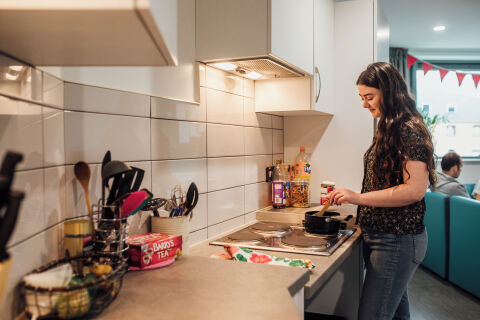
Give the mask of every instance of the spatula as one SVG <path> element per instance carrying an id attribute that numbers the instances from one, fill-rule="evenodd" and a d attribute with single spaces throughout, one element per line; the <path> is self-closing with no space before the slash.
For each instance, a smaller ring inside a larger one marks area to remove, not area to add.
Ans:
<path id="1" fill-rule="evenodd" d="M 330 201 L 328 201 L 328 202 L 324 204 L 323 208 L 317 213 L 316 213 L 312 215 L 319 216 L 323 216 L 323 215 L 329 207 L 330 205 Z"/>

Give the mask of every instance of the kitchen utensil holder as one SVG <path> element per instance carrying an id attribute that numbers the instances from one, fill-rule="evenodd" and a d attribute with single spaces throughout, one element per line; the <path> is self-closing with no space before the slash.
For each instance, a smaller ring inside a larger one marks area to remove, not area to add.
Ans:
<path id="1" fill-rule="evenodd" d="M 70 258 L 66 258 L 54 261 L 31 272 L 38 273 L 57 267 L 65 263 L 80 264 L 86 267 L 93 265 L 93 262 L 104 264 L 108 264 L 112 267 L 112 271 L 108 274 L 97 277 L 88 282 L 58 287 L 49 288 L 33 286 L 22 281 L 20 284 L 20 291 L 24 305 L 25 312 L 30 318 L 37 317 L 40 319 L 90 319 L 101 313 L 117 296 L 121 288 L 124 275 L 128 269 L 127 261 L 123 257 L 100 254 L 94 254 Z"/>
<path id="2" fill-rule="evenodd" d="M 127 234 L 126 232 L 127 228 L 127 217 L 122 217 L 121 206 L 111 205 L 109 206 L 100 204 L 98 206 L 98 210 L 94 211 L 93 219 L 94 227 L 94 252 L 112 256 L 126 256 L 126 251 L 128 250 L 128 246 L 126 242 Z M 110 210 L 114 213 L 113 218 L 104 218 L 103 210 Z"/>
<path id="3" fill-rule="evenodd" d="M 172 235 L 182 235 L 182 255 L 188 254 L 189 248 L 189 229 L 190 225 L 191 215 L 187 216 L 167 217 L 159 217 L 151 216 L 151 224 L 152 232 L 159 233 L 164 233 Z"/>

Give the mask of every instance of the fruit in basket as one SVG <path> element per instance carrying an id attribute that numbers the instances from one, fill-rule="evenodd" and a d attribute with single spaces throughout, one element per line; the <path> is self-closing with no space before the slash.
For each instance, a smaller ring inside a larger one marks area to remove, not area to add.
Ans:
<path id="1" fill-rule="evenodd" d="M 90 268 L 90 272 L 94 274 L 95 276 L 99 277 L 105 275 L 106 275 L 112 272 L 112 268 L 111 265 L 107 264 L 100 264 L 96 262 Z"/>
<path id="2" fill-rule="evenodd" d="M 87 289 L 83 288 L 81 289 L 77 289 L 70 291 L 62 293 L 58 299 L 55 307 L 59 317 L 63 319 L 70 319 L 83 316 L 85 314 L 89 311 L 91 302 L 89 294 Z"/>

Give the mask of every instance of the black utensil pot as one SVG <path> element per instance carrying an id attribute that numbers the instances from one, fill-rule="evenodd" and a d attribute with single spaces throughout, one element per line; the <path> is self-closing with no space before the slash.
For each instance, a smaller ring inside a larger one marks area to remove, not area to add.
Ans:
<path id="1" fill-rule="evenodd" d="M 340 228 L 341 222 L 334 218 L 330 216 L 317 216 L 313 214 L 320 212 L 318 211 L 309 211 L 305 213 L 305 218 L 304 223 L 305 231 L 316 234 L 329 235 L 337 234 Z"/>

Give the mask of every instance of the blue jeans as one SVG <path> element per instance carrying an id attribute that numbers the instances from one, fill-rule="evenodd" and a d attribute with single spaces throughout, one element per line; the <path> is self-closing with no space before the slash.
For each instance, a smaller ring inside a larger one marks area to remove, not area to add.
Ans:
<path id="1" fill-rule="evenodd" d="M 363 247 L 363 254 L 366 267 L 366 274 L 363 287 L 358 314 L 358 320 L 373 320 L 410 319 L 407 286 L 412 277 L 425 255 L 428 241 L 426 230 L 420 234 L 410 234 L 402 235 L 379 233 L 367 227 L 362 227 Z"/>

